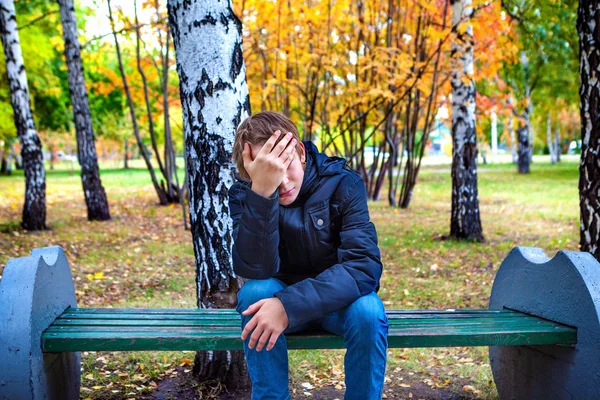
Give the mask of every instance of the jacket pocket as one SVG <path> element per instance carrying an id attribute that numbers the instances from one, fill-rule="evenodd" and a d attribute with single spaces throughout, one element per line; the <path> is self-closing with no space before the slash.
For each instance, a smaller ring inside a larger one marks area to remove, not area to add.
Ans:
<path id="1" fill-rule="evenodd" d="M 310 217 L 309 220 L 308 227 L 311 233 L 311 241 L 313 245 L 311 250 L 314 260 L 320 260 L 334 249 L 334 241 L 332 235 L 332 223 L 329 206 L 329 202 L 308 212 Z"/>
<path id="2" fill-rule="evenodd" d="M 330 205 L 326 204 L 314 210 L 309 211 L 311 222 L 311 228 L 317 231 L 325 230 L 329 228 L 330 222 L 330 217 L 329 206 Z"/>

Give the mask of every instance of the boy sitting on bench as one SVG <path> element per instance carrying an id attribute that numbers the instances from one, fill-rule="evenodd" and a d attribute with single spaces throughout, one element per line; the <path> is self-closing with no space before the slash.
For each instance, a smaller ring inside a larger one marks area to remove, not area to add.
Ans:
<path id="1" fill-rule="evenodd" d="M 233 157 L 241 176 L 231 188 L 229 194 L 230 210 L 233 221 L 233 266 L 236 274 L 249 279 L 239 291 L 237 310 L 242 316 L 242 340 L 252 385 L 252 399 L 289 399 L 287 345 L 283 334 L 319 328 L 344 337 L 345 348 L 346 399 L 381 399 L 386 365 L 388 321 L 383 305 L 377 294 L 382 268 L 375 227 L 370 221 L 364 184 L 360 176 L 345 167 L 345 160 L 320 153 L 311 141 L 300 141 L 298 130 L 291 120 L 277 112 L 261 112 L 250 117 L 240 124 L 234 142 Z"/>

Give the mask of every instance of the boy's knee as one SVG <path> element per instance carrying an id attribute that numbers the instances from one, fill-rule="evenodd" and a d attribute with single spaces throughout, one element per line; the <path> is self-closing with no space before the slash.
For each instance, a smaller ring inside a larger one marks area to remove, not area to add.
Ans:
<path id="1" fill-rule="evenodd" d="M 370 294 L 363 296 L 358 299 L 349 306 L 346 313 L 345 330 L 349 333 L 359 334 L 361 337 L 368 336 L 377 336 L 384 332 L 387 336 L 388 326 L 388 321 L 383 304 L 375 292 Z"/>
<path id="2" fill-rule="evenodd" d="M 240 313 L 252 304 L 260 300 L 273 297 L 274 294 L 285 288 L 285 287 L 281 282 L 273 278 L 263 280 L 250 280 L 246 282 L 238 292 L 237 296 L 238 300 L 236 310 Z"/>

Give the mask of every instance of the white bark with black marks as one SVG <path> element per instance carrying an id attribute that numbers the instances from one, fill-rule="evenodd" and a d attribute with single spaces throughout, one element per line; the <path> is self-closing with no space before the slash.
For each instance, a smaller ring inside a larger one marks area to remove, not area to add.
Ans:
<path id="1" fill-rule="evenodd" d="M 600 0 L 580 0 L 578 12 L 577 27 L 579 36 L 580 58 L 580 109 L 582 136 L 582 142 L 579 189 L 580 195 L 580 242 L 581 250 L 592 253 L 596 259 L 600 260 L 600 148 Z"/>
<path id="2" fill-rule="evenodd" d="M 0 35 L 4 51 L 7 73 L 15 124 L 21 147 L 21 153 L 23 165 L 25 172 L 25 196 L 22 217 L 22 227 L 28 230 L 42 230 L 46 228 L 46 193 L 45 170 L 43 162 L 42 146 L 36 130 L 31 109 L 27 78 L 20 43 L 13 0 L 1 0 L 0 5 Z"/>
<path id="3" fill-rule="evenodd" d="M 90 110 L 88 100 L 80 51 L 76 18 L 73 0 L 58 0 L 62 24 L 65 47 L 65 55 L 68 71 L 68 79 L 75 123 L 78 152 L 78 160 L 81 167 L 81 177 L 88 214 L 88 220 L 109 220 L 110 216 L 107 198 L 99 175 L 98 160 L 95 145 L 95 141 Z"/>
<path id="4" fill-rule="evenodd" d="M 233 182 L 235 168 L 231 158 L 234 135 L 237 127 L 250 113 L 250 107 L 242 49 L 242 23 L 234 14 L 230 1 L 206 0 L 168 0 L 168 7 L 170 25 L 176 53 L 177 69 L 180 80 L 180 94 L 183 111 L 185 148 L 188 176 L 190 221 L 196 260 L 197 291 L 198 307 L 234 306 L 239 283 L 233 271 L 231 254 L 232 246 L 232 222 L 229 214 L 228 191 Z M 243 352 L 205 352 L 196 354 L 195 372 L 204 378 L 219 377 L 231 386 L 248 386 L 249 382 L 245 368 Z"/>
<path id="5" fill-rule="evenodd" d="M 471 0 L 451 0 L 453 29 L 452 60 L 452 133 L 453 141 L 452 186 L 451 237 L 462 239 L 484 241 L 480 218 L 477 182 L 477 149 L 475 115 L 475 102 L 476 92 L 473 78 L 474 64 L 473 60 L 474 44 L 473 30 L 469 20 L 473 12 Z"/>

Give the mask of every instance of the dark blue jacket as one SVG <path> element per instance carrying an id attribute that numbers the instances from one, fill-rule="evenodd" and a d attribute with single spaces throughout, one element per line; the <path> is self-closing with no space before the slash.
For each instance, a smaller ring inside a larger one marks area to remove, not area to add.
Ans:
<path id="1" fill-rule="evenodd" d="M 229 193 L 230 210 L 233 221 L 233 266 L 235 273 L 244 278 L 259 279 L 278 278 L 290 286 L 274 295 L 281 300 L 287 314 L 290 327 L 315 319 L 347 306 L 360 297 L 374 291 L 378 291 L 382 268 L 375 227 L 370 221 L 365 186 L 360 176 L 354 172 L 344 168 L 345 160 L 337 157 L 329 157 L 319 152 L 313 142 L 305 143 L 307 160 L 303 183 L 297 199 L 288 206 L 280 205 L 277 190 L 271 198 L 266 198 L 252 191 L 249 182 L 238 179 L 231 187 Z"/>

